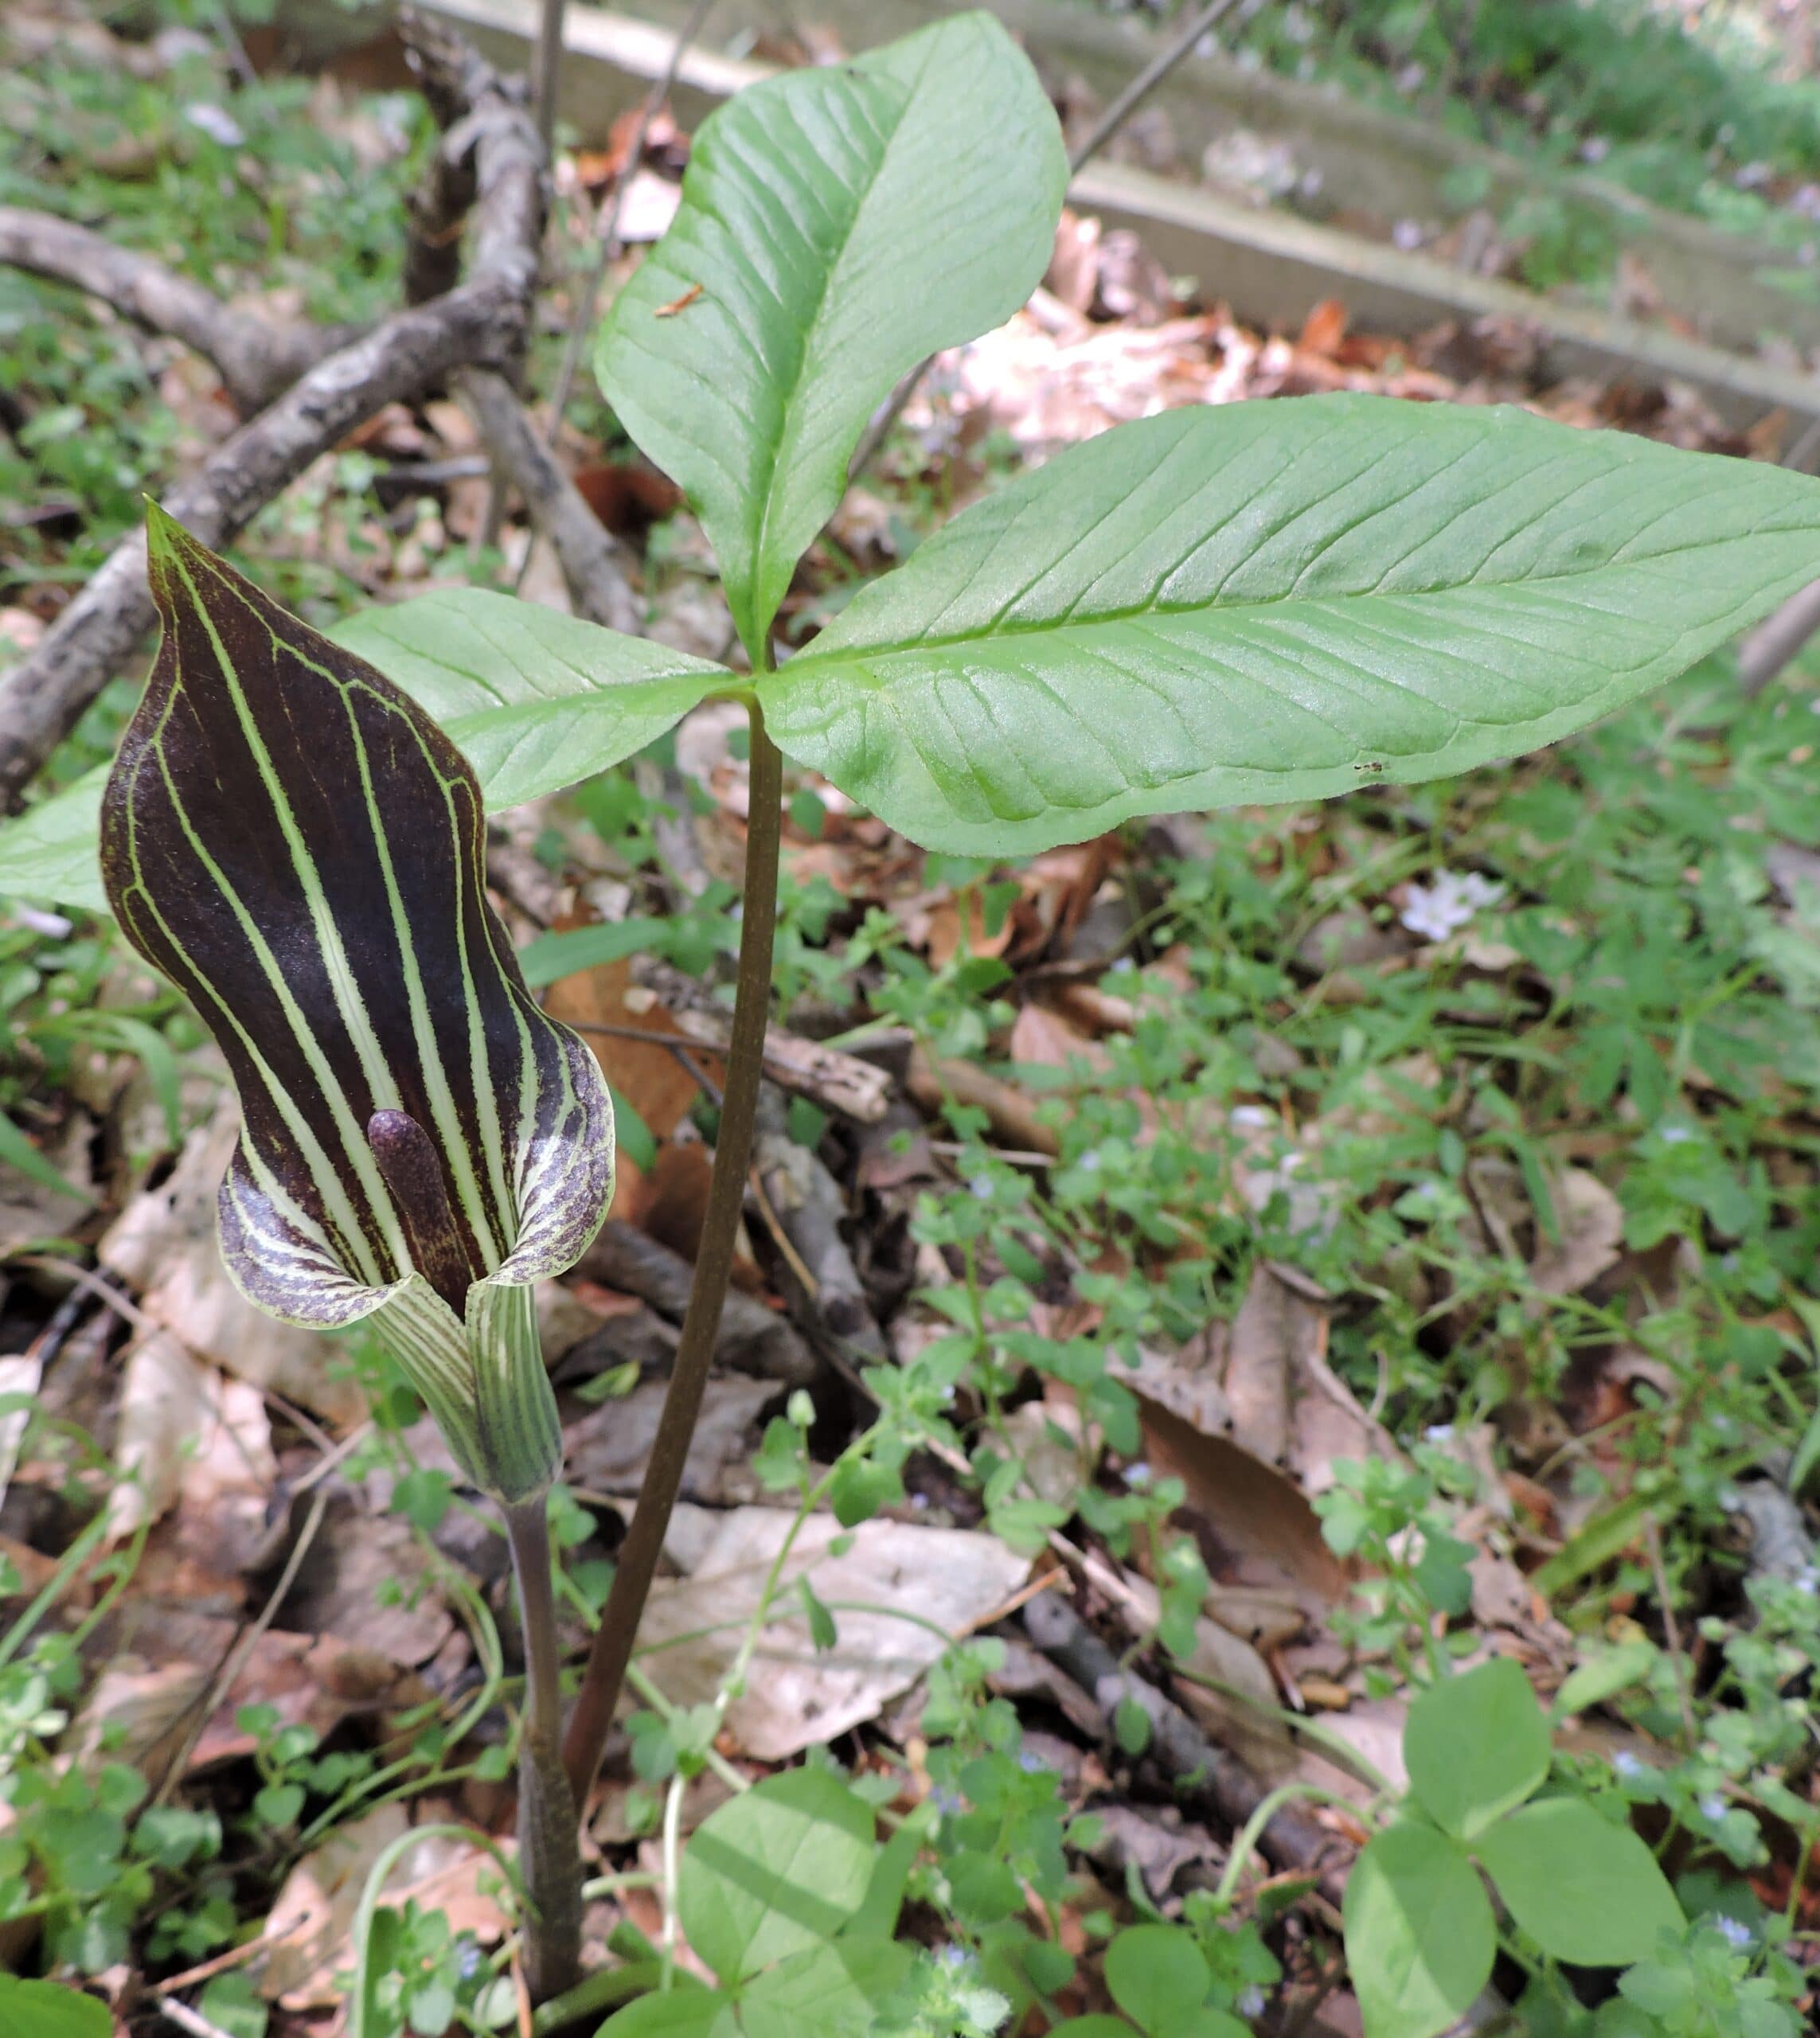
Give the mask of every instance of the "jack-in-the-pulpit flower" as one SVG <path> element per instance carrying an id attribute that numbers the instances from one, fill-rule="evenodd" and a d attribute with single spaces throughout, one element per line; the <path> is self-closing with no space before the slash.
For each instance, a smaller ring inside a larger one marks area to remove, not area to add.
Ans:
<path id="1" fill-rule="evenodd" d="M 572 1266 L 604 1219 L 614 1178 L 611 1104 L 592 1053 L 535 1004 L 484 891 L 484 813 L 475 772 L 427 714 L 386 677 L 285 611 L 154 507 L 147 516 L 150 580 L 164 629 L 157 661 L 107 786 L 102 870 L 120 925 L 138 951 L 186 993 L 226 1056 L 241 1103 L 244 1129 L 218 1201 L 222 1249 L 232 1279 L 251 1302 L 285 1322 L 330 1328 L 368 1318 L 428 1404 L 466 1475 L 507 1503 L 547 1487 L 560 1463 L 560 1435 L 533 1316 L 531 1283 Z"/>

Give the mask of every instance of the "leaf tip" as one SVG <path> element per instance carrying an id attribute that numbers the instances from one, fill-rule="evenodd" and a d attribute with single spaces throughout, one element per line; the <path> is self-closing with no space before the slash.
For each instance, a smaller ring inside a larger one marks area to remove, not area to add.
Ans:
<path id="1" fill-rule="evenodd" d="M 162 610 L 170 605 L 171 573 L 183 555 L 200 550 L 199 541 L 174 517 L 148 494 L 144 499 L 147 556 L 147 571 L 152 593 Z"/>

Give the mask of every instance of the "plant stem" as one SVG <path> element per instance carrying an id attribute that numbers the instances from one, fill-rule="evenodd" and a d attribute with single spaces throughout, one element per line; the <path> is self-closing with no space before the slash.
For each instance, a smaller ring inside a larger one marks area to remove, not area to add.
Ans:
<path id="1" fill-rule="evenodd" d="M 541 1494 L 504 1509 L 514 1562 L 525 1641 L 526 1682 L 521 1723 L 519 1773 L 519 1861 L 527 1899 L 525 1957 L 525 1980 L 534 2005 L 573 1988 L 580 1974 L 582 1884 L 576 1807 L 562 1759 L 560 1665 L 545 1497 Z"/>
<path id="2" fill-rule="evenodd" d="M 767 735 L 756 698 L 750 702 L 750 798 L 743 916 L 734 1017 L 726 1061 L 726 1079 L 705 1224 L 672 1378 L 635 1512 L 626 1538 L 568 1733 L 563 1755 L 576 1807 L 584 1806 L 605 1746 L 642 1614 L 678 1490 L 717 1341 L 742 1210 L 753 1135 L 770 999 L 781 819 L 782 758 Z"/>

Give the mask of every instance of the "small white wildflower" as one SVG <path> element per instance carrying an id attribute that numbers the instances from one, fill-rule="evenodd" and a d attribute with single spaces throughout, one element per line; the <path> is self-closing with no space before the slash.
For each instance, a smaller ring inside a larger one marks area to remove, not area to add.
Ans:
<path id="1" fill-rule="evenodd" d="M 1097 1172 L 1102 1165 L 1100 1153 L 1097 1150 L 1089 1149 L 1080 1157 L 1077 1165 L 1084 1172 Z"/>
<path id="2" fill-rule="evenodd" d="M 1724 1819 L 1727 1810 L 1727 1803 L 1723 1795 L 1717 1792 L 1709 1792 L 1698 1799 L 1698 1809 L 1702 1817 L 1710 1824 L 1717 1825 Z"/>
<path id="3" fill-rule="evenodd" d="M 1715 1929 L 1735 1950 L 1741 1952 L 1749 1950 L 1754 1942 L 1754 1934 L 1748 1925 L 1727 1915 L 1719 1914 L 1710 1920 Z"/>
<path id="4" fill-rule="evenodd" d="M 1424 1431 L 1425 1440 L 1431 1444 L 1443 1445 L 1451 1441 L 1455 1435 L 1454 1425 L 1448 1423 L 1439 1423 L 1428 1426 Z"/>
<path id="5" fill-rule="evenodd" d="M 1813 1596 L 1820 1592 L 1820 1571 L 1812 1566 L 1806 1566 L 1797 1572 L 1792 1581 L 1795 1590 L 1805 1595 Z"/>
<path id="6" fill-rule="evenodd" d="M 244 146 L 246 136 L 236 121 L 224 107 L 206 102 L 195 102 L 184 107 L 184 117 L 193 126 L 224 147 L 237 148 Z"/>
<path id="7" fill-rule="evenodd" d="M 982 1173 L 971 1178 L 969 1184 L 970 1193 L 977 1201 L 990 1201 L 992 1196 L 994 1185 L 991 1177 Z"/>
<path id="8" fill-rule="evenodd" d="M 1480 911 L 1497 906 L 1506 896 L 1506 888 L 1474 873 L 1459 873 L 1443 868 L 1436 869 L 1430 885 L 1409 884 L 1400 919 L 1404 927 L 1431 941 L 1443 941 L 1468 924 Z"/>
<path id="9" fill-rule="evenodd" d="M 1691 1127 L 1681 1125 L 1670 1125 L 1660 1127 L 1658 1133 L 1659 1140 L 1665 1145 L 1678 1145 L 1693 1141 L 1697 1136 Z"/>
<path id="10" fill-rule="evenodd" d="M 1627 1780 L 1633 1780 L 1644 1774 L 1646 1766 L 1641 1759 L 1631 1750 L 1619 1750 L 1612 1758 L 1612 1767 L 1616 1774 Z"/>
<path id="11" fill-rule="evenodd" d="M 1138 1460 L 1126 1466 L 1123 1476 L 1127 1486 L 1135 1489 L 1141 1489 L 1150 1485 L 1154 1475 L 1152 1468 L 1147 1462 Z"/>
<path id="12" fill-rule="evenodd" d="M 1235 2006 L 1239 2015 L 1248 2019 L 1256 2018 L 1263 2014 L 1267 2006 L 1267 1999 L 1262 1989 L 1255 1984 L 1245 1988 L 1237 1997 Z"/>

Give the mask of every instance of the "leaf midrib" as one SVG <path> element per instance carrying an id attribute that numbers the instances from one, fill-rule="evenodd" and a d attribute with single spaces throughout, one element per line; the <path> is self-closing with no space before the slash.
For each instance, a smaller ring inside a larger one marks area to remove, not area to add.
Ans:
<path id="1" fill-rule="evenodd" d="M 775 511 L 782 493 L 780 480 L 787 472 L 780 455 L 801 391 L 809 378 L 811 360 L 824 326 L 828 307 L 838 297 L 835 286 L 898 132 L 916 96 L 916 86 L 907 86 L 894 117 L 882 134 L 882 143 L 873 171 L 858 193 L 850 224 L 834 258 L 826 264 L 811 317 L 803 324 L 803 343 L 798 357 L 795 375 L 783 393 L 783 428 L 776 443 L 766 446 L 767 468 L 764 495 L 755 532 L 753 556 L 754 576 L 762 574 Z M 889 83 L 892 76 L 874 67 L 866 71 L 867 78 Z"/>
<path id="2" fill-rule="evenodd" d="M 1607 559 L 1586 567 L 1495 580 L 1472 579 L 1416 589 L 1387 591 L 1381 586 L 1328 595 L 1309 595 L 1295 591 L 1229 603 L 1218 600 L 1172 604 L 1151 602 L 1130 604 L 1091 615 L 1006 623 L 996 620 L 986 627 L 868 644 L 850 643 L 822 650 L 818 643 L 793 658 L 776 677 L 819 664 L 831 666 L 869 658 L 894 658 L 1037 635 L 1060 637 L 1071 632 L 1085 632 L 1136 619 L 1165 621 L 1182 617 L 1238 616 L 1297 603 L 1312 608 L 1338 608 L 1349 603 L 1385 600 L 1425 600 L 1478 590 L 1526 591 L 1613 572 L 1628 565 L 1651 564 L 1689 553 L 1710 554 L 1713 541 L 1697 541 L 1652 552 L 1637 560 Z M 1756 533 L 1738 533 L 1738 542 Z"/>

